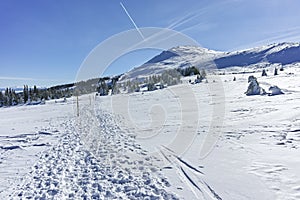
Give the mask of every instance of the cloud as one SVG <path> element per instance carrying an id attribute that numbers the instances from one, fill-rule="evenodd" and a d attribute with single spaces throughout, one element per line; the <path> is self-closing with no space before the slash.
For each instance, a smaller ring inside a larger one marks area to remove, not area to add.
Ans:
<path id="1" fill-rule="evenodd" d="M 35 78 L 23 77 L 13 77 L 3 76 L 1 77 L 0 75 L 0 80 L 15 80 L 24 81 L 22 80 L 27 81 L 73 81 L 71 80 L 66 80 L 50 79 L 39 79 Z"/>
<path id="2" fill-rule="evenodd" d="M 271 36 L 267 36 L 262 39 L 249 44 L 242 45 L 231 50 L 240 50 L 248 48 L 254 47 L 271 44 L 271 43 L 290 42 L 296 42 L 294 41 L 300 42 L 300 25 L 299 27 L 295 27 L 288 29 L 284 29 L 286 30 L 271 32 L 265 34 Z"/>
<path id="3" fill-rule="evenodd" d="M 46 86 L 50 86 L 67 83 L 68 82 L 74 82 L 74 80 L 64 80 L 46 79 L 38 79 L 26 77 L 16 77 L 0 76 L 0 88 L 12 87 L 21 86 L 25 84 L 34 86 L 32 85 Z"/>
<path id="4" fill-rule="evenodd" d="M 202 22 L 204 23 L 198 23 L 194 25 L 190 26 L 188 26 L 188 27 L 181 30 L 179 31 L 181 32 L 185 32 L 196 31 L 198 32 L 203 31 L 207 31 L 215 27 L 216 25 L 212 23 L 208 23 Z"/>
<path id="5" fill-rule="evenodd" d="M 22 80 L 31 81 L 36 80 L 32 78 L 20 77 L 0 77 L 0 80 Z"/>
<path id="6" fill-rule="evenodd" d="M 200 8 L 186 14 L 176 19 L 171 21 L 169 26 L 165 27 L 169 29 L 173 29 L 177 28 L 181 32 L 194 29 L 197 30 L 199 29 L 199 31 L 208 29 L 216 26 L 216 24 L 208 21 L 206 21 L 200 20 L 202 21 L 196 20 L 200 18 L 200 17 L 205 15 L 206 17 L 217 12 L 217 10 L 233 4 L 242 2 L 244 0 L 229 0 L 220 2 L 216 3 L 213 3 L 207 6 L 203 7 Z M 205 28 L 203 28 L 203 25 L 205 25 Z"/>

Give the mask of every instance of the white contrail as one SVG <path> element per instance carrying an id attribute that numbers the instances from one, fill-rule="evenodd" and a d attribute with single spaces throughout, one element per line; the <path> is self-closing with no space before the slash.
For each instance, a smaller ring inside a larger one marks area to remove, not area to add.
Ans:
<path id="1" fill-rule="evenodd" d="M 133 24 L 136 29 L 143 39 L 145 39 L 145 38 L 138 27 L 137 26 L 136 24 L 130 15 L 125 7 L 122 3 L 121 1 L 120 4 L 123 9 Z"/>

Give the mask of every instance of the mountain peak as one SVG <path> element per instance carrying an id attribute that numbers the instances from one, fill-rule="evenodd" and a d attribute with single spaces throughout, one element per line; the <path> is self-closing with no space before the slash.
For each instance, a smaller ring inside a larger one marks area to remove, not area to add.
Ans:
<path id="1" fill-rule="evenodd" d="M 174 47 L 168 50 L 169 51 L 174 52 L 180 55 L 184 54 L 193 53 L 191 54 L 200 53 L 225 53 L 223 52 L 217 51 L 208 49 L 208 48 L 203 47 L 199 46 L 176 46 L 178 47 Z"/>
<path id="2" fill-rule="evenodd" d="M 211 50 L 200 46 L 177 46 L 165 51 L 154 57 L 141 66 L 133 69 L 125 74 L 126 78 L 132 79 L 133 78 L 143 77 L 155 74 L 159 74 L 166 70 L 194 66 L 200 68 L 217 68 L 238 67 L 242 67 L 257 64 L 262 64 L 261 66 L 268 64 L 278 63 L 283 65 L 298 62 L 300 62 L 300 43 L 284 42 L 282 43 L 276 43 L 264 46 L 247 49 L 242 51 L 224 52 Z"/>

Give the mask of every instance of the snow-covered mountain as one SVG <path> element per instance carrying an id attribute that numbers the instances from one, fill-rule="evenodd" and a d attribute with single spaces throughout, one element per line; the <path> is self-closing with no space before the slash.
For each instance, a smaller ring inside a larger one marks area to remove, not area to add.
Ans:
<path id="1" fill-rule="evenodd" d="M 273 44 L 265 46 L 254 48 L 242 51 L 237 51 L 229 53 L 226 53 L 226 55 L 214 60 L 215 64 L 216 64 L 217 68 L 223 68 L 235 66 L 247 66 L 255 64 L 263 63 L 272 64 L 276 63 L 284 65 L 293 63 L 300 62 L 300 43 L 280 43 L 276 44 Z"/>
<path id="2" fill-rule="evenodd" d="M 154 74 L 159 74 L 168 69 L 174 69 L 182 67 L 195 66 L 201 68 L 216 68 L 220 69 L 230 67 L 238 66 L 242 67 L 247 66 L 258 66 L 263 67 L 272 64 L 277 63 L 282 65 L 300 62 L 300 43 L 278 43 L 240 51 L 224 52 L 216 51 L 197 46 L 181 46 L 175 47 L 161 53 L 139 67 L 137 67 L 124 74 L 123 79 L 129 79 L 140 78 Z"/>

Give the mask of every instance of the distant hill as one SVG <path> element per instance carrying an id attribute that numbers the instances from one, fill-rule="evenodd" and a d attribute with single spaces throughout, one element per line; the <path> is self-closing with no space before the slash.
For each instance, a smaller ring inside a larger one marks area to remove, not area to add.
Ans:
<path id="1" fill-rule="evenodd" d="M 237 66 L 238 67 L 242 67 L 254 65 L 262 67 L 276 63 L 283 65 L 300 62 L 300 43 L 278 43 L 240 51 L 226 52 L 215 51 L 196 46 L 183 46 L 175 47 L 163 52 L 149 60 L 149 61 L 139 67 L 137 67 L 124 74 L 123 79 L 129 79 L 140 78 L 155 74 L 159 74 L 168 69 L 185 68 L 183 67 L 195 66 L 199 68 L 216 68 L 220 69 L 224 68 Z"/>

